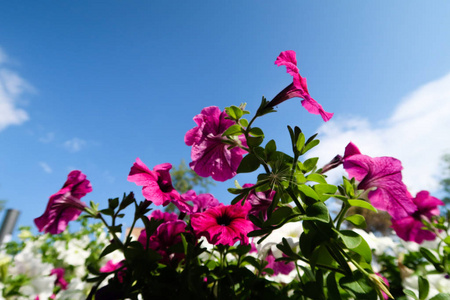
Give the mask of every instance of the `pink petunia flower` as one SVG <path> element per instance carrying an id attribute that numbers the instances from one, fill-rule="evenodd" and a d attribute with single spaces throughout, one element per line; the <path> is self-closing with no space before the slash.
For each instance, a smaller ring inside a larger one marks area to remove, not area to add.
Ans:
<path id="1" fill-rule="evenodd" d="M 67 228 L 68 222 L 72 221 L 78 218 L 78 217 L 87 205 L 79 200 L 92 190 L 90 182 L 82 172 L 77 170 L 74 170 L 69 173 L 67 180 L 61 189 L 50 197 L 49 201 L 44 214 L 34 220 L 37 227 L 40 232 L 44 231 L 44 232 L 52 234 L 58 234 L 62 232 Z"/>
<path id="2" fill-rule="evenodd" d="M 407 189 L 405 185 L 402 181 L 402 176 L 401 174 L 402 166 L 400 161 L 391 157 L 377 157 L 373 158 L 366 155 L 362 155 L 359 150 L 351 141 L 347 146 L 345 150 L 343 166 L 350 178 L 354 178 L 359 182 L 358 189 L 370 190 L 368 196 L 371 203 L 375 208 L 386 211 L 391 215 L 394 220 L 406 217 L 415 212 L 417 208 L 413 201 L 409 198 Z"/>
<path id="3" fill-rule="evenodd" d="M 203 212 L 209 208 L 212 207 L 218 206 L 220 203 L 213 195 L 208 193 L 202 194 L 197 195 L 194 190 L 189 190 L 189 191 L 181 195 L 181 200 L 174 202 L 174 203 L 181 212 L 190 214 L 199 212 Z"/>
<path id="4" fill-rule="evenodd" d="M 376 275 L 382 279 L 388 288 L 390 287 L 388 286 L 390 286 L 388 281 L 386 277 L 382 276 L 380 273 L 376 273 Z M 381 291 L 382 294 L 384 299 L 387 300 L 389 299 L 389 296 L 383 291 Z"/>
<path id="5" fill-rule="evenodd" d="M 245 201 L 251 204 L 251 208 L 249 212 L 249 214 L 256 216 L 259 216 L 260 213 L 262 213 L 264 218 L 268 217 L 267 216 L 267 210 L 271 204 L 274 196 L 275 196 L 275 191 L 271 190 L 266 191 L 262 192 L 257 192 L 253 189 L 249 194 Z M 244 183 L 243 188 L 248 188 L 253 186 L 255 184 L 245 184 Z"/>
<path id="6" fill-rule="evenodd" d="M 64 278 L 65 273 L 65 269 L 63 268 L 54 268 L 53 270 L 52 268 L 50 275 L 56 275 L 57 277 L 55 283 L 55 285 L 59 285 L 60 286 L 62 290 L 66 290 L 68 286 L 68 284 L 66 280 Z"/>
<path id="7" fill-rule="evenodd" d="M 246 218 L 251 207 L 247 205 L 242 206 L 239 202 L 238 204 L 226 206 L 222 204 L 218 206 L 207 209 L 205 212 L 191 215 L 191 224 L 197 237 L 205 236 L 209 243 L 217 245 L 219 244 L 233 246 L 238 240 L 243 244 L 248 244 L 248 239 L 247 234 L 253 230 L 253 223 Z"/>
<path id="8" fill-rule="evenodd" d="M 289 50 L 280 53 L 275 62 L 277 66 L 285 65 L 288 73 L 293 76 L 293 82 L 289 85 L 277 95 L 268 103 L 267 107 L 273 107 L 289 99 L 296 97 L 302 98 L 301 104 L 309 113 L 316 114 L 320 114 L 322 118 L 325 122 L 331 119 L 333 115 L 333 113 L 326 112 L 321 105 L 310 96 L 307 86 L 306 78 L 303 78 L 300 74 L 297 65 L 296 55 L 295 51 Z"/>
<path id="9" fill-rule="evenodd" d="M 270 250 L 269 251 L 265 259 L 268 263 L 265 268 L 269 268 L 274 271 L 272 276 L 275 276 L 280 274 L 287 275 L 293 270 L 295 269 L 295 265 L 294 262 L 276 261 L 276 258 Z M 285 256 L 284 253 L 283 256 Z"/>
<path id="10" fill-rule="evenodd" d="M 99 269 L 100 272 L 105 273 L 110 273 L 115 271 L 123 267 L 124 265 L 124 261 L 122 260 L 123 261 L 114 262 L 113 260 L 109 260 L 106 264 Z M 119 281 L 119 282 L 123 282 L 123 280 L 125 276 L 126 273 L 125 272 L 126 268 L 122 268 L 124 269 L 122 270 L 117 273 L 117 277 Z"/>
<path id="11" fill-rule="evenodd" d="M 440 214 L 438 206 L 445 204 L 440 200 L 430 195 L 428 191 L 420 191 L 412 200 L 417 206 L 417 211 L 410 215 L 403 218 L 392 221 L 392 227 L 400 238 L 406 241 L 413 241 L 420 244 L 425 240 L 431 241 L 435 239 L 436 235 L 431 231 L 422 229 L 424 226 L 422 220 L 430 221 L 432 217 Z"/>
<path id="12" fill-rule="evenodd" d="M 184 258 L 184 253 L 174 253 L 170 248 L 175 245 L 181 242 L 181 238 L 180 234 L 186 231 L 186 223 L 181 220 L 171 220 L 165 222 L 158 226 L 156 232 L 149 237 L 147 242 L 147 237 L 145 229 L 141 231 L 138 241 L 146 247 L 148 242 L 148 247 L 158 252 L 162 256 L 161 263 L 167 263 L 173 261 L 177 262 Z"/>
<path id="13" fill-rule="evenodd" d="M 197 126 L 189 130 L 185 136 L 185 144 L 192 147 L 191 152 L 191 157 L 192 161 L 189 165 L 199 176 L 204 177 L 212 176 L 213 179 L 219 181 L 225 181 L 235 176 L 238 167 L 246 151 L 238 147 L 234 147 L 230 149 L 230 144 L 224 141 L 228 141 L 226 137 L 222 137 L 222 134 L 231 126 L 235 124 L 233 120 L 225 119 L 227 115 L 225 111 L 221 112 L 219 108 L 215 106 L 211 106 L 203 109 L 200 113 L 193 118 Z M 240 143 L 246 147 L 245 138 L 241 135 L 236 143 Z"/>
<path id="14" fill-rule="evenodd" d="M 169 163 L 165 163 L 155 166 L 151 171 L 138 157 L 131 168 L 128 178 L 128 181 L 133 182 L 139 186 L 143 186 L 142 191 L 143 196 L 149 201 L 151 201 L 156 205 L 161 205 L 165 206 L 175 199 L 179 199 L 180 195 L 173 187 L 169 171 L 173 166 Z"/>

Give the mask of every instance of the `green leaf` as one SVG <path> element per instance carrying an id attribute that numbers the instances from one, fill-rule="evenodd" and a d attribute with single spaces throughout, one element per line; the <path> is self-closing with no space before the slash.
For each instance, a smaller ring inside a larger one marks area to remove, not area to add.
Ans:
<path id="1" fill-rule="evenodd" d="M 243 130 L 241 126 L 237 124 L 235 124 L 231 126 L 221 135 L 224 136 L 228 136 L 241 135 L 243 132 Z"/>
<path id="2" fill-rule="evenodd" d="M 298 190 L 302 192 L 305 196 L 309 197 L 318 201 L 320 200 L 318 195 L 317 194 L 310 186 L 302 184 L 298 186 Z"/>
<path id="3" fill-rule="evenodd" d="M 284 207 L 280 207 L 273 212 L 271 218 L 267 220 L 264 224 L 264 226 L 269 226 L 278 224 L 282 221 L 288 217 L 292 214 L 292 208 L 285 206 Z"/>
<path id="4" fill-rule="evenodd" d="M 440 293 L 436 295 L 429 300 L 450 300 L 450 294 L 446 293 Z"/>
<path id="5" fill-rule="evenodd" d="M 105 215 L 112 216 L 114 215 L 114 210 L 110 208 L 106 208 L 108 209 L 104 209 L 99 211 L 100 213 Z"/>
<path id="6" fill-rule="evenodd" d="M 324 201 L 328 199 L 330 194 L 334 194 L 337 190 L 337 187 L 333 185 L 329 184 L 326 184 L 321 183 L 314 185 L 313 188 L 319 196 L 321 201 Z"/>
<path id="7" fill-rule="evenodd" d="M 317 173 L 313 173 L 309 175 L 305 178 L 309 181 L 313 181 L 314 182 L 326 184 L 327 182 L 324 177 L 323 175 Z"/>
<path id="8" fill-rule="evenodd" d="M 302 150 L 301 151 L 301 155 L 305 154 L 308 151 L 319 144 L 321 142 L 318 140 L 314 140 L 306 144 Z"/>
<path id="9" fill-rule="evenodd" d="M 416 296 L 414 292 L 408 289 L 403 289 L 403 291 L 405 294 L 406 295 L 407 295 L 411 297 L 416 300 L 419 300 L 417 296 Z"/>
<path id="10" fill-rule="evenodd" d="M 450 245 L 450 236 L 447 236 L 443 241 L 448 245 Z"/>
<path id="11" fill-rule="evenodd" d="M 239 121 L 241 126 L 245 128 L 249 126 L 248 125 L 249 123 L 247 119 L 240 119 L 240 121 Z"/>
<path id="12" fill-rule="evenodd" d="M 118 243 L 114 242 L 105 247 L 100 255 L 100 258 L 118 249 L 119 247 Z"/>
<path id="13" fill-rule="evenodd" d="M 336 262 L 329 252 L 326 246 L 322 244 L 314 250 L 311 256 L 310 260 L 311 268 L 313 268 L 314 269 L 316 265 L 328 266 L 333 268 L 336 267 Z"/>
<path id="14" fill-rule="evenodd" d="M 428 281 L 425 277 L 421 276 L 418 277 L 419 291 L 419 299 L 421 300 L 425 300 L 427 297 L 429 292 L 429 288 L 430 286 Z"/>
<path id="15" fill-rule="evenodd" d="M 111 199 L 108 199 L 109 207 L 109 208 L 113 210 L 118 207 L 119 203 L 119 198 L 115 198 Z"/>
<path id="16" fill-rule="evenodd" d="M 264 133 L 263 132 L 260 128 L 256 127 L 252 127 L 254 128 L 251 128 L 250 133 L 252 136 L 257 137 L 264 137 Z"/>
<path id="17" fill-rule="evenodd" d="M 259 168 L 260 164 L 260 162 L 259 160 L 254 154 L 250 153 L 243 157 L 243 158 L 237 170 L 237 173 L 247 173 L 255 171 Z"/>
<path id="18" fill-rule="evenodd" d="M 316 220 L 321 222 L 328 223 L 330 220 L 330 218 L 328 210 L 325 204 L 321 202 L 316 202 L 306 208 L 306 216 L 308 217 L 303 217 L 304 220 Z"/>
<path id="19" fill-rule="evenodd" d="M 432 253 L 432 251 L 426 248 L 422 247 L 420 247 L 420 252 L 427 260 L 433 264 L 438 264 L 440 263 L 436 256 Z"/>
<path id="20" fill-rule="evenodd" d="M 262 137 L 249 137 L 248 136 L 247 141 L 248 146 L 252 147 L 256 147 L 258 146 L 263 142 L 264 138 Z"/>
<path id="21" fill-rule="evenodd" d="M 305 142 L 305 137 L 303 133 L 300 133 L 298 138 L 296 142 L 296 148 L 299 152 L 303 147 Z"/>
<path id="22" fill-rule="evenodd" d="M 347 248 L 352 249 L 353 249 L 359 246 L 362 240 L 363 240 L 361 236 L 355 232 L 351 230 L 347 230 L 337 231 L 337 230 L 335 231 L 339 234 Z"/>
<path id="23" fill-rule="evenodd" d="M 238 107 L 234 106 L 229 106 L 231 107 L 227 107 L 226 110 L 227 113 L 230 118 L 237 120 L 242 117 L 243 113 L 244 114 L 242 110 Z"/>
<path id="24" fill-rule="evenodd" d="M 339 281 L 340 286 L 345 289 L 353 293 L 357 298 L 367 300 L 375 300 L 378 298 L 377 293 L 371 285 L 368 278 L 360 271 L 356 270 L 352 275 L 343 277 Z"/>
<path id="25" fill-rule="evenodd" d="M 354 188 L 353 186 L 347 178 L 343 177 L 343 185 L 345 190 L 345 194 L 352 198 L 355 197 Z"/>
<path id="26" fill-rule="evenodd" d="M 355 214 L 345 218 L 345 220 L 346 220 L 353 224 L 355 227 L 360 228 L 366 228 L 367 226 L 366 222 L 365 217 L 359 214 Z"/>
<path id="27" fill-rule="evenodd" d="M 444 272 L 444 269 L 437 257 L 434 255 L 432 251 L 426 248 L 422 247 L 419 250 L 420 252 L 424 257 L 426 259 L 433 264 L 433 265 L 438 272 Z"/>
<path id="28" fill-rule="evenodd" d="M 372 206 L 369 202 L 363 200 L 355 199 L 351 199 L 353 200 L 348 200 L 348 203 L 352 206 L 360 207 L 368 209 L 375 212 L 378 212 L 377 209 Z"/>
<path id="29" fill-rule="evenodd" d="M 366 241 L 362 238 L 361 237 L 361 242 L 357 247 L 352 249 L 352 251 L 358 254 L 369 264 L 371 263 L 372 259 L 372 251 L 370 247 Z"/>
<path id="30" fill-rule="evenodd" d="M 124 197 L 120 205 L 119 209 L 122 210 L 129 206 L 131 204 L 135 201 L 134 194 L 133 192 L 130 192 L 126 197 L 124 193 Z"/>
<path id="31" fill-rule="evenodd" d="M 303 169 L 305 172 L 309 172 L 309 171 L 313 170 L 317 163 L 318 159 L 319 158 L 316 157 L 308 159 L 307 160 L 303 162 Z"/>
<path id="32" fill-rule="evenodd" d="M 273 139 L 271 140 L 266 144 L 265 148 L 265 152 L 268 158 L 272 153 L 276 152 L 277 146 L 276 148 L 276 143 Z"/>
<path id="33" fill-rule="evenodd" d="M 336 279 L 335 272 L 330 272 L 327 277 L 326 281 L 327 285 L 328 295 L 327 299 L 332 300 L 340 300 L 342 299 L 337 285 Z"/>

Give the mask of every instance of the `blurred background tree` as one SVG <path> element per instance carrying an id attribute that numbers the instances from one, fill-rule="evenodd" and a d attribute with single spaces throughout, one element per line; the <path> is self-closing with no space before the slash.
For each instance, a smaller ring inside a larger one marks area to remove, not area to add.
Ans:
<path id="1" fill-rule="evenodd" d="M 173 167 L 170 172 L 172 180 L 173 187 L 181 194 L 183 194 L 190 190 L 195 190 L 197 194 L 208 193 L 210 186 L 214 186 L 215 182 L 209 177 L 206 178 L 198 176 L 190 167 L 189 168 L 183 159 L 178 167 Z M 174 204 L 170 203 L 170 204 L 166 206 L 165 211 L 169 212 L 173 212 L 176 208 Z"/>
<path id="2" fill-rule="evenodd" d="M 443 199 L 441 199 L 446 205 L 446 206 L 450 204 L 450 154 L 445 154 L 447 155 L 444 155 L 442 160 L 444 165 L 443 168 L 443 178 L 440 183 L 446 195 Z"/>

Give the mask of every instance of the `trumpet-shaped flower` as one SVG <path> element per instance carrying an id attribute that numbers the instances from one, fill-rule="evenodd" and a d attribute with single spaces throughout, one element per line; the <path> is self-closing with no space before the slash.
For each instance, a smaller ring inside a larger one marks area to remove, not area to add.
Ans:
<path id="1" fill-rule="evenodd" d="M 49 201 L 44 214 L 34 220 L 35 223 L 39 231 L 54 234 L 58 234 L 62 232 L 66 229 L 68 222 L 76 220 L 86 206 L 85 203 L 79 200 L 92 190 L 90 182 L 82 172 L 77 170 L 74 170 L 69 173 L 67 180 L 61 189 L 50 197 Z"/>
<path id="2" fill-rule="evenodd" d="M 253 223 L 247 219 L 247 217 L 250 207 L 249 205 L 242 206 L 240 203 L 226 206 L 222 204 L 208 209 L 202 213 L 196 213 L 191 215 L 191 224 L 197 237 L 205 236 L 209 243 L 217 245 L 219 244 L 233 246 L 238 240 L 243 244 L 248 244 L 248 239 L 247 234 L 253 230 Z"/>
<path id="3" fill-rule="evenodd" d="M 331 119 L 333 115 L 333 113 L 326 112 L 321 105 L 310 96 L 307 86 L 306 78 L 302 77 L 299 72 L 297 65 L 296 55 L 295 51 L 289 50 L 280 53 L 275 62 L 278 67 L 282 65 L 286 66 L 287 73 L 293 76 L 293 82 L 289 85 L 277 95 L 274 98 L 268 105 L 269 107 L 273 107 L 289 99 L 296 97 L 302 98 L 301 104 L 309 113 L 316 114 L 320 114 L 322 118 L 325 122 Z"/>
<path id="4" fill-rule="evenodd" d="M 56 275 L 56 278 L 55 285 L 59 285 L 63 290 L 67 289 L 68 284 L 64 277 L 65 273 L 65 269 L 63 268 L 55 268 L 51 271 L 50 275 Z"/>
<path id="5" fill-rule="evenodd" d="M 189 191 L 181 195 L 181 200 L 174 202 L 180 211 L 186 213 L 190 214 L 199 212 L 203 212 L 209 208 L 212 207 L 218 206 L 220 203 L 213 195 L 208 193 L 202 194 L 197 195 L 194 190 L 189 190 Z"/>
<path id="6" fill-rule="evenodd" d="M 227 138 L 221 135 L 230 127 L 236 123 L 232 120 L 226 119 L 227 115 L 225 111 L 221 112 L 219 108 L 215 106 L 203 108 L 200 114 L 197 115 L 193 118 L 197 126 L 189 130 L 185 136 L 185 142 L 188 146 L 192 146 L 191 153 L 191 157 L 192 161 L 189 165 L 199 176 L 204 177 L 212 176 L 213 179 L 219 181 L 225 181 L 235 176 L 238 167 L 246 151 L 238 147 L 230 148 Z M 236 141 L 236 144 L 240 143 L 245 145 L 244 137 L 240 136 L 240 141 Z"/>
<path id="7" fill-rule="evenodd" d="M 257 216 L 261 213 L 262 213 L 264 218 L 268 217 L 267 216 L 267 210 L 271 204 L 274 196 L 275 196 L 275 191 L 271 190 L 266 191 L 262 192 L 258 192 L 254 190 L 252 190 L 249 194 L 246 199 L 247 202 L 251 204 L 251 208 L 249 212 L 249 214 Z M 248 188 L 253 186 L 255 184 L 245 184 L 244 183 L 243 188 Z"/>
<path id="8" fill-rule="evenodd" d="M 162 262 L 167 263 L 173 260 L 178 261 L 184 257 L 184 254 L 180 253 L 173 253 L 170 249 L 172 246 L 181 242 L 180 232 L 181 233 L 186 231 L 186 224 L 183 220 L 178 220 L 176 213 L 168 213 L 157 210 L 150 215 L 149 219 L 161 220 L 163 223 L 159 225 L 155 232 L 148 238 L 144 228 L 141 232 L 138 241 L 146 247 L 148 243 L 148 247 L 158 252 L 162 257 Z"/>
<path id="9" fill-rule="evenodd" d="M 345 150 L 343 166 L 350 178 L 354 178 L 359 182 L 358 189 L 370 190 L 368 194 L 368 198 L 374 207 L 388 212 L 394 220 L 406 217 L 415 212 L 417 208 L 415 204 L 408 195 L 407 189 L 405 185 L 402 181 L 402 173 L 401 175 L 402 166 L 400 161 L 391 157 L 377 157 L 373 158 L 366 155 L 362 155 L 357 147 L 353 143 L 349 143 Z"/>
<path id="10" fill-rule="evenodd" d="M 392 227 L 400 238 L 406 241 L 413 241 L 419 244 L 426 240 L 430 241 L 435 239 L 436 235 L 432 231 L 421 229 L 424 227 L 423 220 L 430 221 L 431 217 L 439 215 L 440 213 L 438 206 L 445 204 L 440 200 L 432 196 L 426 191 L 420 191 L 412 200 L 418 208 L 416 212 L 403 218 L 392 221 Z"/>
<path id="11" fill-rule="evenodd" d="M 149 201 L 151 201 L 156 205 L 161 205 L 165 206 L 175 199 L 179 199 L 180 195 L 173 187 L 169 171 L 173 166 L 169 163 L 165 163 L 155 166 L 151 171 L 138 157 L 131 168 L 128 178 L 128 181 L 133 182 L 139 186 L 143 186 L 142 191 L 143 196 Z"/>

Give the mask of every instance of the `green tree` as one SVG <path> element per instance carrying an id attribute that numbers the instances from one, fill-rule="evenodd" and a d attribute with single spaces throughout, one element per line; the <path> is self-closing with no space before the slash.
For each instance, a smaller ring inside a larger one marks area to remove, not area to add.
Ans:
<path id="1" fill-rule="evenodd" d="M 175 189 L 181 194 L 198 187 L 197 193 L 207 193 L 210 186 L 215 185 L 215 182 L 209 178 L 200 177 L 191 169 L 187 165 L 183 159 L 178 167 L 174 167 L 171 171 L 172 182 Z"/>
<path id="2" fill-rule="evenodd" d="M 209 191 L 209 187 L 215 185 L 215 183 L 210 177 L 206 178 L 198 176 L 194 171 L 187 166 L 184 160 L 182 160 L 179 166 L 172 169 L 170 173 L 171 173 L 172 183 L 175 189 L 181 194 L 185 193 L 190 190 L 197 188 L 198 190 L 195 192 L 202 193 L 206 193 Z M 176 208 L 174 204 L 170 203 L 164 210 L 168 212 L 173 212 Z"/>
<path id="3" fill-rule="evenodd" d="M 450 154 L 447 154 L 443 156 L 442 160 L 444 164 L 443 174 L 443 178 L 440 183 L 442 187 L 446 194 L 446 195 L 442 200 L 446 205 L 450 204 Z"/>

